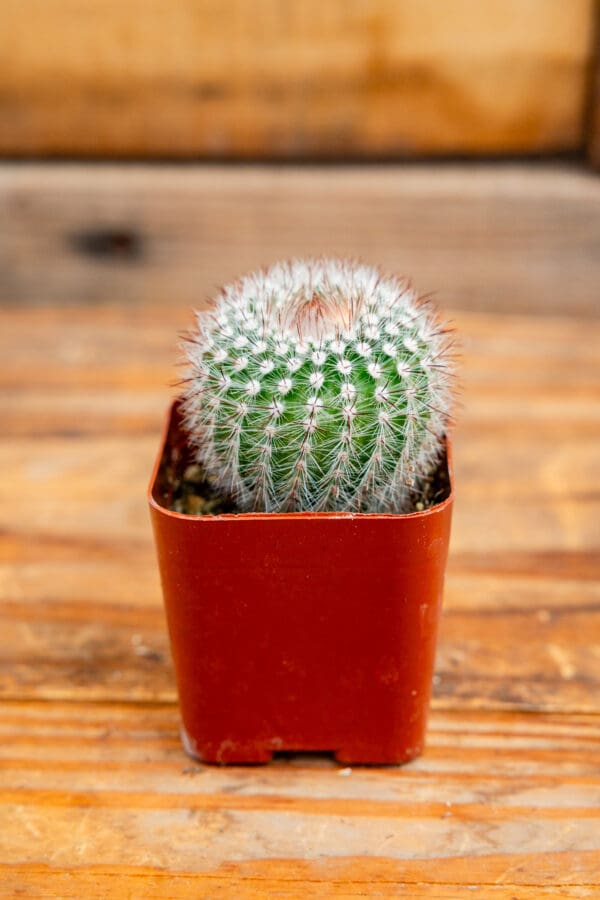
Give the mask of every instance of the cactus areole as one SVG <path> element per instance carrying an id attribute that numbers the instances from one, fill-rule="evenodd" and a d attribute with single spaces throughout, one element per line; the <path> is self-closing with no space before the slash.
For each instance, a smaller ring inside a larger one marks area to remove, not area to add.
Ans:
<path id="1" fill-rule="evenodd" d="M 184 395 L 184 426 L 197 459 L 210 479 L 225 495 L 233 498 L 241 511 L 287 512 L 306 511 L 405 512 L 414 508 L 427 478 L 441 457 L 452 406 L 451 338 L 428 303 L 422 301 L 405 281 L 385 276 L 372 267 L 334 259 L 308 260 L 280 263 L 241 279 L 221 291 L 210 310 L 197 315 L 197 326 L 186 343 L 187 370 Z"/>
<path id="2" fill-rule="evenodd" d="M 169 412 L 148 493 L 181 708 L 183 745 L 189 754 L 204 761 L 224 763 L 265 762 L 277 751 L 330 751 L 342 763 L 403 763 L 423 751 L 453 502 L 451 448 L 446 436 L 452 403 L 452 340 L 428 304 L 421 302 L 409 285 L 366 266 L 338 260 L 311 260 L 280 264 L 225 287 L 211 309 L 198 315 L 196 330 L 186 338 L 185 391 Z M 173 501 L 184 470 L 202 469 L 210 492 L 229 499 L 219 514 L 188 514 Z M 422 503 L 435 471 L 446 473 L 446 489 L 440 499 Z"/>

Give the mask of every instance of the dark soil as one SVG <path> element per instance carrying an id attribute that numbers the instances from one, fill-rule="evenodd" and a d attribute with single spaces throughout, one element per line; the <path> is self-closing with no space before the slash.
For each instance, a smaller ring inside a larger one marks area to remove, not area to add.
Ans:
<path id="1" fill-rule="evenodd" d="M 170 508 L 175 511 L 195 515 L 218 515 L 224 513 L 235 513 L 239 511 L 233 502 L 225 498 L 207 481 L 201 468 L 198 464 L 193 463 L 187 465 L 173 484 L 173 494 Z"/>
<path id="2" fill-rule="evenodd" d="M 435 471 L 429 477 L 418 480 L 418 492 L 416 492 L 414 500 L 414 507 L 411 512 L 423 511 L 437 505 L 445 500 L 449 496 L 450 490 L 450 481 L 446 455 L 444 454 Z"/>

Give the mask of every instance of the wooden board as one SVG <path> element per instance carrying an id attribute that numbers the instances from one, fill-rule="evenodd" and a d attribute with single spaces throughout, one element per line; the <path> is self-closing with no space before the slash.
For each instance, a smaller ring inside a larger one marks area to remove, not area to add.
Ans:
<path id="1" fill-rule="evenodd" d="M 175 302 L 119 306 L 110 295 L 105 304 L 8 307 L 0 312 L 0 746 L 0 896 L 169 898 L 350 897 L 522 900 L 592 897 L 600 890 L 600 361 L 600 323 L 590 319 L 462 312 L 454 316 L 464 344 L 464 408 L 455 438 L 457 501 L 427 753 L 406 767 L 341 769 L 323 756 L 287 756 L 264 768 L 213 768 L 187 760 L 179 744 L 176 700 L 144 491 L 167 401 L 178 330 L 189 323 L 189 309 Z"/>
<path id="2" fill-rule="evenodd" d="M 6 697 L 171 701 L 175 698 L 143 486 L 151 468 L 176 353 L 177 331 L 189 323 L 189 310 L 166 305 L 132 311 L 107 304 L 101 308 L 8 310 L 4 314 L 0 346 L 3 423 L 10 440 L 0 443 L 0 532 L 0 584 L 4 584 L 0 688 Z M 600 663 L 589 632 L 600 634 L 598 529 L 599 497 L 590 485 L 600 484 L 599 322 L 462 314 L 455 317 L 466 348 L 465 409 L 456 439 L 458 497 L 435 703 L 441 708 L 471 705 L 492 709 L 511 707 L 600 712 L 596 678 Z M 513 641 L 516 630 L 528 644 L 527 654 Z"/>
<path id="3" fill-rule="evenodd" d="M 211 0 L 95 0 L 3 0 L 0 39 L 0 153 L 7 155 L 66 155 L 150 157 L 331 157 L 471 153 L 534 153 L 570 151 L 583 147 L 585 101 L 592 47 L 594 0 L 380 0 L 371 3 L 309 0 L 289 6 L 273 0 L 215 2 Z"/>
<path id="4" fill-rule="evenodd" d="M 596 169 L 600 168 L 600 6 L 596 15 L 596 24 L 593 37 L 592 67 L 586 114 L 587 134 L 586 133 L 588 158 Z"/>
<path id="5" fill-rule="evenodd" d="M 397 272 L 411 274 L 421 292 L 434 292 L 440 303 L 448 308 L 595 315 L 600 314 L 600 182 L 595 176 L 570 166 L 487 165 L 343 167 L 104 166 L 7 164 L 0 166 L 0 302 L 7 304 L 97 303 L 201 305 L 222 281 L 282 257 L 322 253 L 355 255 Z"/>
<path id="6" fill-rule="evenodd" d="M 432 716 L 428 754 L 405 768 L 357 768 L 345 771 L 324 757 L 292 757 L 262 768 L 219 768 L 194 765 L 180 753 L 176 709 L 171 705 L 44 703 L 6 703 L 0 715 L 0 780 L 3 847 L 0 875 L 6 896 L 78 898 L 86 897 L 187 898 L 323 897 L 460 898 L 473 895 L 493 900 L 595 897 L 600 879 L 600 722 L 598 716 L 467 713 L 437 713 Z"/>

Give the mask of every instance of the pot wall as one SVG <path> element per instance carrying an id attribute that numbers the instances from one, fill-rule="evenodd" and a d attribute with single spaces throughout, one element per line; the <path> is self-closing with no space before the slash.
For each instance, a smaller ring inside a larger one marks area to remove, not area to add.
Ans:
<path id="1" fill-rule="evenodd" d="M 218 762 L 255 762 L 268 760 L 275 751 L 332 751 L 344 763 L 401 763 L 419 754 L 423 747 L 450 530 L 452 497 L 426 512 L 397 516 L 312 513 L 193 516 L 175 513 L 160 505 L 159 468 L 163 456 L 182 444 L 176 405 L 171 411 L 150 489 L 150 505 L 179 694 L 186 751 L 203 760 Z"/>

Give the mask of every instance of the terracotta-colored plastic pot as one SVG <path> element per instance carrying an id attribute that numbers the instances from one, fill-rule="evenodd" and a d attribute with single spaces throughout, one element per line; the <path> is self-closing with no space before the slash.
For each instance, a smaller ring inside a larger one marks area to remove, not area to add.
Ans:
<path id="1" fill-rule="evenodd" d="M 181 708 L 183 742 L 187 753 L 204 761 L 227 763 L 265 762 L 277 751 L 330 751 L 343 763 L 401 763 L 419 755 L 423 749 L 452 512 L 452 472 L 449 452 L 449 497 L 429 510 L 408 515 L 382 515 L 341 513 L 235 514 L 196 516 L 169 511 L 168 487 L 162 474 L 166 465 L 186 459 L 186 448 L 176 404 L 169 413 L 150 486 L 149 497 Z"/>

